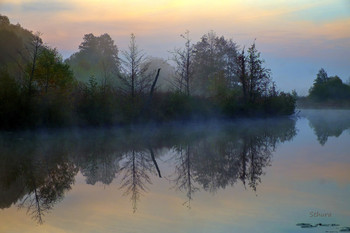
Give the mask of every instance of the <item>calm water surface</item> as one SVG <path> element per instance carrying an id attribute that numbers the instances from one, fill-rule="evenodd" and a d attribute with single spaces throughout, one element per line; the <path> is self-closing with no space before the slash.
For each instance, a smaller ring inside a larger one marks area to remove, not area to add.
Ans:
<path id="1" fill-rule="evenodd" d="M 0 133 L 0 232 L 124 232 L 146 233 L 207 232 L 344 232 L 350 225 L 350 110 L 302 110 L 299 118 L 252 120 L 242 120 L 234 123 L 220 122 L 168 126 L 160 128 L 97 129 L 41 132 L 31 133 Z"/>

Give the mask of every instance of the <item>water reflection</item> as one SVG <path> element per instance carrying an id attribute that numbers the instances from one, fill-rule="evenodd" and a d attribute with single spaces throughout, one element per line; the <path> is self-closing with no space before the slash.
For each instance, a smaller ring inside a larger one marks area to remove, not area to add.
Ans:
<path id="1" fill-rule="evenodd" d="M 129 152 L 125 153 L 121 168 L 118 173 L 122 173 L 121 189 L 125 190 L 124 191 L 124 195 L 129 195 L 132 203 L 133 211 L 135 212 L 137 208 L 137 202 L 139 199 L 141 194 L 147 190 L 147 184 L 151 184 L 151 180 L 150 176 L 153 171 L 153 162 L 156 160 L 152 160 L 152 154 L 145 151 L 136 151 L 133 149 Z"/>
<path id="2" fill-rule="evenodd" d="M 0 185 L 1 189 L 0 200 L 0 208 L 9 208 L 12 204 L 17 203 L 19 208 L 24 208 L 30 216 L 40 224 L 43 222 L 43 216 L 52 209 L 55 204 L 63 199 L 66 191 L 70 190 L 74 182 L 74 178 L 78 170 L 74 162 L 69 159 L 68 152 L 65 147 L 58 146 L 59 141 L 53 144 L 43 142 L 34 138 L 29 142 L 24 142 L 19 145 L 17 140 L 1 140 L 1 152 L 0 156 L 2 163 L 1 162 Z"/>
<path id="3" fill-rule="evenodd" d="M 291 140 L 296 134 L 295 124 L 294 120 L 285 119 L 276 121 L 268 120 L 257 122 L 242 122 L 239 124 L 226 126 L 219 131 L 212 134 L 204 134 L 200 137 L 192 140 L 188 139 L 181 145 L 174 145 L 175 155 L 175 185 L 181 190 L 186 191 L 188 200 L 184 203 L 189 206 L 195 192 L 201 188 L 206 191 L 215 192 L 219 189 L 224 189 L 228 185 L 233 186 L 239 179 L 246 187 L 246 184 L 256 192 L 257 186 L 261 181 L 261 177 L 264 173 L 263 169 L 270 164 L 272 153 L 279 142 L 283 142 L 287 140 Z"/>
<path id="4" fill-rule="evenodd" d="M 189 208 L 197 190 L 203 190 L 215 193 L 218 189 L 223 189 L 239 182 L 256 192 L 266 166 L 270 166 L 273 152 L 278 144 L 292 139 L 296 135 L 295 120 L 287 118 L 280 119 L 240 121 L 235 123 L 221 123 L 201 125 L 190 125 L 182 127 L 175 126 L 147 129 L 119 129 L 101 130 L 94 129 L 75 132 L 71 131 L 53 132 L 38 134 L 1 134 L 0 149 L 1 170 L 0 177 L 0 209 L 8 208 L 14 204 L 23 209 L 36 221 L 41 225 L 45 214 L 52 210 L 55 204 L 63 200 L 65 195 L 74 185 L 75 177 L 79 171 L 85 178 L 87 184 L 93 185 L 99 182 L 109 186 L 115 179 L 119 184 L 121 191 L 131 199 L 132 210 L 136 211 L 138 202 L 141 196 L 147 192 L 154 179 L 169 179 L 171 183 L 169 187 L 173 187 L 185 193 L 186 199 L 183 203 Z M 165 161 L 171 169 L 170 175 L 163 176 L 164 169 L 158 163 L 159 159 Z"/>
<path id="5" fill-rule="evenodd" d="M 309 126 L 313 129 L 317 139 L 321 145 L 325 145 L 329 137 L 339 137 L 342 133 L 350 128 L 350 110 L 303 110 L 300 114 L 305 117 L 309 120 Z"/>

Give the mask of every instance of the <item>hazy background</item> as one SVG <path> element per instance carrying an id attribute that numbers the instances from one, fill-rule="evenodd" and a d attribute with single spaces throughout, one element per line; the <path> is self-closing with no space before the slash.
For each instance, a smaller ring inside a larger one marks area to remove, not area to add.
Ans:
<path id="1" fill-rule="evenodd" d="M 155 0 L 151 1 L 141 0 L 106 0 L 102 2 L 97 0 L 52 0 L 48 1 L 42 0 L 31 1 L 25 0 L 0 0 L 0 13 L 9 17 L 12 23 L 19 23 L 25 28 L 43 33 L 43 38 L 50 46 L 57 47 L 66 59 L 73 53 L 77 51 L 84 34 L 91 33 L 97 35 L 108 33 L 113 38 L 119 49 L 126 49 L 131 33 L 135 33 L 139 45 L 148 55 L 167 59 L 171 55 L 167 52 L 182 45 L 184 41 L 179 35 L 188 29 L 194 42 L 198 41 L 201 36 L 212 29 L 219 35 L 230 37 L 240 45 L 250 45 L 256 37 L 257 48 L 261 51 L 268 67 L 272 69 L 273 77 L 279 89 L 289 91 L 295 88 L 299 94 L 305 95 L 321 67 L 325 68 L 329 75 L 338 75 L 346 82 L 350 77 L 350 0 L 312 0 L 306 1 L 268 0 L 260 1 L 246 0 L 242 1 L 226 0 L 217 1 L 203 0 Z"/>

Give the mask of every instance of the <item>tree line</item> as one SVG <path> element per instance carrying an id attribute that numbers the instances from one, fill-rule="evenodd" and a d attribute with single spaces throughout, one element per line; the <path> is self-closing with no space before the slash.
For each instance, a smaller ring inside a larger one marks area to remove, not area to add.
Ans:
<path id="1" fill-rule="evenodd" d="M 310 108 L 308 107 L 327 108 L 350 108 L 350 83 L 344 83 L 337 75 L 333 76 L 328 76 L 328 75 L 325 69 L 321 68 L 318 72 L 312 86 L 309 90 L 308 96 L 298 98 L 298 106 L 303 107 Z"/>
<path id="2" fill-rule="evenodd" d="M 198 42 L 193 43 L 187 30 L 181 37 L 184 39 L 184 47 L 172 50 L 170 62 L 161 59 L 149 58 L 137 44 L 135 35 L 131 34 L 128 49 L 120 51 L 108 33 L 97 36 L 90 33 L 85 35 L 78 51 L 65 60 L 61 56 L 55 48 L 51 48 L 42 41 L 40 33 L 33 33 L 23 28 L 19 24 L 13 25 L 6 16 L 0 16 L 0 51 L 0 128 L 44 127 L 56 127 L 74 125 L 100 125 L 123 124 L 132 122 L 182 120 L 214 117 L 227 118 L 246 116 L 290 115 L 295 111 L 295 97 L 289 93 L 279 92 L 271 78 L 271 71 L 264 66 L 264 61 L 254 42 L 248 49 L 238 46 L 233 40 L 217 35 L 212 31 L 202 36 Z"/>

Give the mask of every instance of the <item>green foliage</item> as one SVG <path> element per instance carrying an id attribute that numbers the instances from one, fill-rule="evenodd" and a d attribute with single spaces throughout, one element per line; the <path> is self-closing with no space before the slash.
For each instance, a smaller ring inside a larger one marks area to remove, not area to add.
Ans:
<path id="1" fill-rule="evenodd" d="M 38 89 L 43 93 L 48 93 L 49 91 L 62 92 L 66 91 L 68 89 L 73 85 L 74 81 L 73 73 L 72 72 L 67 64 L 63 63 L 62 57 L 58 53 L 56 49 L 45 48 L 41 53 L 38 58 L 36 67 L 35 72 L 34 80 L 36 81 Z"/>
<path id="2" fill-rule="evenodd" d="M 318 73 L 314 83 L 317 84 L 319 84 L 327 82 L 328 78 L 329 80 L 327 72 L 322 68 L 321 68 Z"/>
<path id="3" fill-rule="evenodd" d="M 295 109 L 296 99 L 294 95 L 292 94 L 282 92 L 275 96 L 268 97 L 265 103 L 264 104 L 265 112 L 269 114 L 270 115 L 290 115 L 294 113 Z"/>
<path id="4" fill-rule="evenodd" d="M 305 108 L 350 108 L 350 86 L 342 82 L 342 80 L 337 76 L 333 76 L 329 77 L 324 69 L 320 69 L 314 81 L 313 86 L 309 90 L 309 95 L 306 97 L 298 97 L 298 107 Z"/>
<path id="5" fill-rule="evenodd" d="M 338 76 L 328 77 L 326 73 L 323 69 L 321 69 L 318 74 L 313 86 L 310 88 L 309 93 L 309 98 L 312 100 L 317 102 L 328 101 L 332 100 L 333 101 L 350 101 L 350 86 L 346 85 L 342 81 Z"/>
<path id="6" fill-rule="evenodd" d="M 244 103 L 242 97 L 242 92 L 240 89 L 236 88 L 236 89 L 230 91 L 227 95 L 222 98 L 218 100 L 217 99 L 218 106 L 220 106 L 223 117 L 224 116 L 232 118 L 232 117 L 236 117 L 242 114 L 244 106 Z"/>
<path id="7" fill-rule="evenodd" d="M 66 63 L 69 64 L 72 69 L 77 80 L 81 81 L 88 82 L 87 78 L 91 76 L 95 76 L 98 83 L 103 83 L 110 82 L 111 77 L 119 72 L 119 66 L 118 49 L 114 42 L 108 34 L 103 34 L 99 36 L 94 36 L 92 33 L 84 35 L 83 41 L 79 47 L 79 52 L 73 54 L 70 58 L 66 60 Z"/>
<path id="8" fill-rule="evenodd" d="M 153 101 L 151 107 L 151 115 L 150 113 L 151 120 L 164 121 L 175 120 L 179 120 L 202 119 L 206 118 L 213 113 L 212 103 L 209 99 L 202 97 L 194 96 L 190 96 L 183 92 L 177 91 L 178 92 L 158 93 L 154 96 Z"/>
<path id="9" fill-rule="evenodd" d="M 7 43 L 0 43 L 0 129 L 51 127 L 127 124 L 136 122 L 205 119 L 210 117 L 229 118 L 248 116 L 289 115 L 294 113 L 296 94 L 279 93 L 270 78 L 270 70 L 263 67 L 264 62 L 254 44 L 248 50 L 247 54 L 237 54 L 237 46 L 233 41 L 217 36 L 212 32 L 203 36 L 199 42 L 192 46 L 188 37 L 186 37 L 186 49 L 178 51 L 177 55 L 181 57 L 177 73 L 181 86 L 175 91 L 149 93 L 153 77 L 151 73 L 146 71 L 149 65 L 144 54 L 137 47 L 133 34 L 128 51 L 124 52 L 124 60 L 119 64 L 118 50 L 110 36 L 106 34 L 96 37 L 92 34 L 87 34 L 79 47 L 79 52 L 72 55 L 65 63 L 57 50 L 44 45 L 39 34 L 34 34 L 16 25 L 10 24 L 8 18 L 0 15 L 0 37 L 8 39 Z M 329 77 L 322 71 L 310 92 L 310 96 L 317 98 L 349 98 L 350 88 L 337 77 Z M 110 78 L 119 76 L 119 82 L 111 83 Z M 22 49 L 23 53 L 17 53 Z"/>
<path id="10" fill-rule="evenodd" d="M 0 69 L 6 69 L 10 76 L 14 76 L 19 79 L 23 77 L 22 73 L 24 69 L 30 58 L 29 52 L 26 48 L 27 46 L 28 48 L 33 37 L 33 33 L 21 27 L 19 24 L 15 25 L 11 24 L 8 17 L 0 15 L 0 36 L 1 40 L 0 47 Z"/>
<path id="11" fill-rule="evenodd" d="M 80 82 L 80 86 L 76 93 L 77 97 L 75 102 L 75 106 L 77 113 L 78 121 L 80 125 L 107 125 L 111 124 L 116 123 L 117 115 L 117 105 L 118 101 L 117 97 L 114 92 L 110 87 L 101 85 L 97 83 L 96 79 L 92 76 L 89 80 L 89 84 L 81 83 Z"/>
<path id="12" fill-rule="evenodd" d="M 248 98 L 249 103 L 253 103 L 260 97 L 268 94 L 271 83 L 270 76 L 271 71 L 267 68 L 263 67 L 264 61 L 261 57 L 261 55 L 256 48 L 255 42 L 254 42 L 248 50 L 248 54 L 246 59 L 247 63 L 247 68 L 248 68 L 246 77 L 246 83 Z"/>
<path id="13" fill-rule="evenodd" d="M 31 108 L 34 113 L 34 123 L 31 124 L 38 127 L 61 127 L 73 124 L 73 107 L 68 96 L 63 95 L 55 93 L 51 93 L 44 96 L 34 98 L 35 102 L 35 106 Z"/>
<path id="14" fill-rule="evenodd" d="M 4 16 L 0 14 L 0 25 L 9 25 L 10 23 L 9 18 L 6 16 Z"/>
<path id="15" fill-rule="evenodd" d="M 2 41 L 6 41 L 6 43 L 0 43 L 0 52 L 1 50 L 0 57 L 0 66 L 10 65 L 8 64 L 10 63 L 15 63 L 14 57 L 16 57 L 18 52 L 17 49 L 22 47 L 23 43 L 21 39 L 13 31 L 6 29 L 0 29 L 0 37 Z M 16 64 L 11 64 L 14 65 Z"/>
<path id="16" fill-rule="evenodd" d="M 162 108 L 164 109 L 164 115 L 165 119 L 180 119 L 187 115 L 191 115 L 190 101 L 191 97 L 180 92 L 177 92 L 170 94 L 167 101 L 164 101 Z"/>
<path id="17" fill-rule="evenodd" d="M 228 81 L 225 77 L 223 72 L 219 72 L 210 80 L 209 87 L 208 87 L 210 95 L 211 96 L 218 100 L 221 100 L 225 98 L 230 90 Z"/>
<path id="18" fill-rule="evenodd" d="M 218 75 L 224 77 L 227 81 L 228 87 L 234 87 L 237 83 L 237 79 L 234 73 L 235 68 L 236 70 L 237 45 L 230 39 L 226 39 L 222 36 L 220 37 L 215 34 L 216 33 L 212 31 L 202 36 L 200 41 L 193 45 L 193 49 L 194 53 L 193 64 L 193 86 L 194 93 L 209 97 L 211 93 L 209 89 L 211 84 L 211 80 L 217 78 Z"/>

